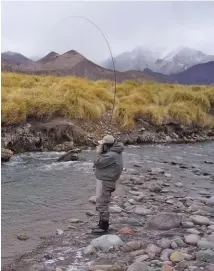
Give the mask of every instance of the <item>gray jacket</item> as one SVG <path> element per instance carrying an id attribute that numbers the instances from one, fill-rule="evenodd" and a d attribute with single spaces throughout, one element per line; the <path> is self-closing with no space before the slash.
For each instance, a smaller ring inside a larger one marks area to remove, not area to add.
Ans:
<path id="1" fill-rule="evenodd" d="M 94 162 L 96 178 L 103 181 L 111 181 L 116 182 L 119 178 L 123 170 L 123 162 L 122 153 L 124 150 L 124 146 L 123 144 L 119 142 L 115 142 L 113 146 L 110 148 L 108 152 L 103 154 L 99 155 L 98 156 Z"/>

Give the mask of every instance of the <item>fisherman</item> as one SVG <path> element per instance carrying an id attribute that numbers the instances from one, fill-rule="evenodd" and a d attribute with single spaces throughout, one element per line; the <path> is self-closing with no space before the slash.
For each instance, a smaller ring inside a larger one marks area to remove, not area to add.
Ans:
<path id="1" fill-rule="evenodd" d="M 97 156 L 94 162 L 95 174 L 97 180 L 96 189 L 96 208 L 99 213 L 99 224 L 91 231 L 94 233 L 101 234 L 107 232 L 109 227 L 109 221 L 110 215 L 109 210 L 109 206 L 111 198 L 111 193 L 115 191 L 116 187 L 116 182 L 119 178 L 123 170 L 123 163 L 122 152 L 124 151 L 124 147 L 123 143 L 116 141 L 112 135 L 105 135 L 101 141 L 98 141 L 99 145 L 97 147 Z"/>

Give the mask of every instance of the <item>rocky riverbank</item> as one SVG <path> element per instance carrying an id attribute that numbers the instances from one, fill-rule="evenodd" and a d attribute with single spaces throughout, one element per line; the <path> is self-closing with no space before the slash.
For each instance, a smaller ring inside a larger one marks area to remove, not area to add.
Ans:
<path id="1" fill-rule="evenodd" d="M 214 183 L 214 172 L 201 170 L 194 165 L 185 164 L 171 160 L 165 162 L 161 168 L 147 168 L 139 162 L 126 170 L 120 180 L 116 194 L 114 194 L 110 209 L 111 213 L 111 227 L 108 235 L 98 237 L 90 235 L 90 228 L 97 219 L 93 212 L 87 212 L 87 217 L 85 221 L 81 220 L 77 217 L 73 217 L 66 222 L 65 229 L 57 231 L 57 235 L 49 238 L 33 252 L 25 255 L 9 266 L 3 268 L 4 271 L 8 270 L 27 271 L 33 270 L 38 271 L 47 270 L 52 271 L 69 271 L 73 270 L 84 271 L 88 270 L 99 271 L 194 271 L 204 270 L 209 271 L 214 270 L 214 197 L 213 193 Z M 187 172 L 192 175 L 191 179 L 186 180 Z M 204 164 L 211 165 L 214 161 L 204 161 Z M 203 185 L 198 189 L 199 180 Z"/>
<path id="2" fill-rule="evenodd" d="M 154 127 L 147 123 L 141 120 L 137 120 L 135 129 L 129 131 L 125 131 L 118 128 L 118 124 L 114 122 L 113 123 L 109 131 L 107 130 L 108 124 L 108 119 L 103 119 L 98 122 L 86 122 L 57 119 L 47 122 L 31 122 L 16 126 L 2 126 L 1 137 L 2 148 L 8 149 L 15 153 L 38 151 L 68 151 L 77 146 L 85 147 L 86 146 L 94 147 L 97 140 L 107 133 L 111 133 L 119 140 L 126 144 L 166 143 L 185 143 L 201 141 L 214 140 L 214 129 L 207 129 L 185 127 L 175 123 L 170 123 L 158 127 Z"/>

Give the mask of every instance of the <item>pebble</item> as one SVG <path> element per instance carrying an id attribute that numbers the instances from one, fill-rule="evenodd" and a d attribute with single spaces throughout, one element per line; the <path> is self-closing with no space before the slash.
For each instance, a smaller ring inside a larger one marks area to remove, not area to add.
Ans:
<path id="1" fill-rule="evenodd" d="M 148 260 L 149 258 L 150 257 L 146 254 L 142 256 L 141 256 L 134 261 L 137 261 L 142 262 Z"/>
<path id="2" fill-rule="evenodd" d="M 18 240 L 25 241 L 29 239 L 29 237 L 25 234 L 21 235 L 23 234 L 17 236 L 17 238 Z"/>
<path id="3" fill-rule="evenodd" d="M 173 176 L 171 174 L 167 173 L 165 173 L 164 176 L 168 178 L 171 178 Z"/>
<path id="4" fill-rule="evenodd" d="M 123 271 L 123 267 L 113 264 L 115 265 L 113 265 L 105 264 L 107 265 L 102 264 L 104 265 L 93 265 L 89 267 L 89 270 L 94 271 Z"/>
<path id="5" fill-rule="evenodd" d="M 123 242 L 120 238 L 120 237 L 116 235 L 108 234 L 109 235 L 104 235 L 94 239 L 91 241 L 90 245 L 94 246 L 97 249 L 99 249 L 105 252 L 107 252 L 113 247 L 118 247 L 123 246 L 124 243 Z"/>
<path id="6" fill-rule="evenodd" d="M 64 231 L 60 229 L 58 229 L 56 231 L 58 236 L 59 235 L 63 235 L 64 233 Z"/>
<path id="7" fill-rule="evenodd" d="M 149 190 L 152 192 L 160 192 L 162 190 L 162 186 L 160 184 L 156 183 L 157 184 L 152 184 L 149 186 Z"/>
<path id="8" fill-rule="evenodd" d="M 184 271 L 186 267 L 187 268 L 189 265 L 189 263 L 185 260 L 183 261 L 182 261 L 176 264 L 175 269 L 176 267 L 176 270 L 180 271 Z"/>
<path id="9" fill-rule="evenodd" d="M 210 206 L 214 206 L 214 196 L 212 196 L 212 197 L 206 200 L 206 205 Z"/>
<path id="10" fill-rule="evenodd" d="M 214 231 L 214 225 L 210 225 L 209 227 L 208 225 L 208 229 L 212 231 Z"/>
<path id="11" fill-rule="evenodd" d="M 197 255 L 196 256 L 197 260 L 204 262 L 210 263 L 214 263 L 214 251 L 213 251 L 209 249 L 205 250 L 201 250 L 195 254 Z"/>
<path id="12" fill-rule="evenodd" d="M 88 201 L 91 203 L 96 204 L 96 196 L 91 196 L 93 197 L 90 197 Z"/>
<path id="13" fill-rule="evenodd" d="M 186 246 L 186 245 L 182 239 L 181 237 L 176 237 L 178 238 L 174 238 L 172 241 L 175 243 L 177 243 L 175 244 L 179 247 L 183 247 Z"/>
<path id="14" fill-rule="evenodd" d="M 130 241 L 128 242 L 124 245 L 123 250 L 129 252 L 134 250 L 138 250 L 142 248 L 143 248 L 143 243 L 140 241 Z"/>
<path id="15" fill-rule="evenodd" d="M 194 225 L 195 224 L 189 221 L 184 221 L 183 223 L 182 221 L 182 226 L 185 228 L 192 228 Z"/>
<path id="16" fill-rule="evenodd" d="M 148 215 L 152 213 L 152 210 L 142 207 L 138 206 L 140 207 L 137 206 L 134 212 L 136 213 L 134 214 L 144 215 Z"/>
<path id="17" fill-rule="evenodd" d="M 190 228 L 186 230 L 188 233 L 199 235 L 200 233 L 201 232 L 194 228 Z"/>
<path id="18" fill-rule="evenodd" d="M 192 234 L 188 235 L 184 237 L 185 241 L 187 244 L 196 245 L 199 240 L 200 240 L 200 236 L 195 234 Z"/>
<path id="19" fill-rule="evenodd" d="M 151 217 L 147 224 L 147 228 L 151 229 L 162 230 L 167 230 L 178 227 L 181 224 L 182 220 L 182 216 L 178 214 L 174 213 L 167 213 L 163 212 L 165 213 L 159 213 Z"/>
<path id="20" fill-rule="evenodd" d="M 85 249 L 84 247 L 83 253 L 86 255 L 90 255 L 94 253 L 95 253 L 96 250 L 94 246 L 90 245 L 88 245 Z"/>
<path id="21" fill-rule="evenodd" d="M 171 266 L 167 264 L 164 264 L 164 265 L 161 270 L 162 271 L 174 271 L 174 268 Z"/>
<path id="22" fill-rule="evenodd" d="M 134 263 L 130 266 L 128 267 L 127 271 L 150 271 L 150 270 L 149 266 L 145 263 L 140 262 L 136 262 Z"/>
<path id="23" fill-rule="evenodd" d="M 185 260 L 185 256 L 184 253 L 177 251 L 173 251 L 175 252 L 172 252 L 170 256 L 170 260 L 174 263 L 180 262 L 184 260 Z"/>
<path id="24" fill-rule="evenodd" d="M 199 240 L 197 243 L 197 244 L 199 248 L 208 249 L 214 249 L 214 242 L 211 242 L 203 238 L 204 239 Z"/>
<path id="25" fill-rule="evenodd" d="M 131 235 L 135 233 L 134 230 L 128 227 L 124 227 L 119 230 L 119 234 L 124 235 Z"/>
<path id="26" fill-rule="evenodd" d="M 167 261 L 169 261 L 169 258 L 171 254 L 173 251 L 174 250 L 170 249 L 166 248 L 168 249 L 164 249 L 161 253 L 160 259 L 164 262 Z"/>
<path id="27" fill-rule="evenodd" d="M 121 213 L 123 211 L 122 208 L 116 205 L 112 206 L 110 206 L 109 209 L 110 213 Z"/>
<path id="28" fill-rule="evenodd" d="M 149 244 L 146 249 L 146 251 L 148 254 L 150 258 L 152 258 L 156 256 L 157 255 L 159 255 L 162 249 L 156 245 L 154 244 Z"/>
<path id="29" fill-rule="evenodd" d="M 210 222 L 209 218 L 205 217 L 206 216 L 194 215 L 196 216 L 191 216 L 190 218 L 194 224 L 203 225 L 209 225 L 210 223 Z"/>
<path id="30" fill-rule="evenodd" d="M 171 240 L 164 238 L 162 239 L 157 241 L 157 245 L 161 248 L 163 249 L 170 248 Z"/>
<path id="31" fill-rule="evenodd" d="M 174 202 L 173 200 L 167 200 L 166 203 L 171 204 L 175 203 Z"/>
<path id="32" fill-rule="evenodd" d="M 78 223 L 83 222 L 79 219 L 74 218 L 72 219 L 67 220 L 70 222 L 68 223 Z"/>
<path id="33" fill-rule="evenodd" d="M 138 250 L 130 252 L 130 256 L 133 257 L 139 256 L 145 254 L 145 250 L 143 249 L 139 250 Z"/>
<path id="34" fill-rule="evenodd" d="M 183 184 L 180 182 L 178 182 L 174 184 L 176 185 L 174 186 L 179 187 L 183 187 Z"/>
<path id="35" fill-rule="evenodd" d="M 150 172 L 151 172 L 152 175 L 164 174 L 164 170 L 160 168 L 151 168 Z"/>

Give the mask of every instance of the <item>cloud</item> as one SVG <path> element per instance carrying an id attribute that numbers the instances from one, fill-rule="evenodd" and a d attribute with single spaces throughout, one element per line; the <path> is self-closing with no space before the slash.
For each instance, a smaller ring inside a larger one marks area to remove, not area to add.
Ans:
<path id="1" fill-rule="evenodd" d="M 103 32 L 108 40 L 114 55 L 134 49 L 137 46 L 142 45 L 150 48 L 161 47 L 171 49 L 181 45 L 191 47 L 206 52 L 204 53 L 214 54 L 214 2 L 137 2 L 127 1 L 75 2 L 30 1 L 26 2 L 2 2 L 2 51 L 8 50 L 17 51 L 24 54 L 29 57 L 34 56 L 41 56 L 51 51 L 55 51 L 61 53 L 71 49 L 75 49 L 93 61 L 100 61 L 110 56 L 106 43 L 102 36 L 96 28 L 85 20 L 68 18 L 70 16 L 84 16 L 96 23 Z"/>

